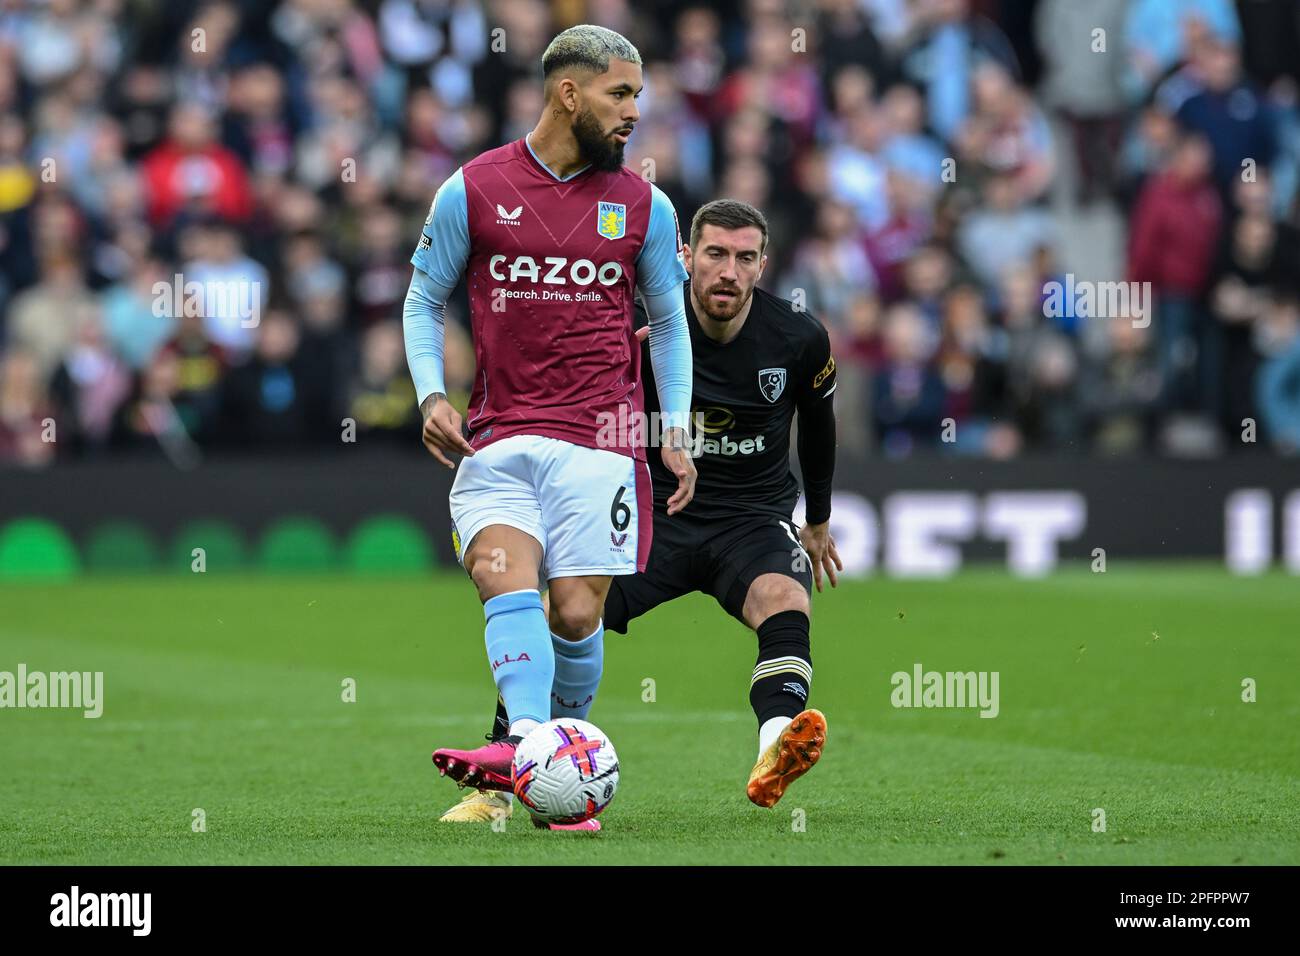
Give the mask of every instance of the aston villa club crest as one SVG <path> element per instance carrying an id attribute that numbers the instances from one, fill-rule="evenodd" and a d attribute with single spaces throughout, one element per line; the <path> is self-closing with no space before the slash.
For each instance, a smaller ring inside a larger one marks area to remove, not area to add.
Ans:
<path id="1" fill-rule="evenodd" d="M 611 240 L 621 238 L 625 235 L 626 217 L 626 208 L 624 204 L 600 201 L 597 206 L 597 230 L 599 235 Z"/>
<path id="2" fill-rule="evenodd" d="M 775 403 L 783 393 L 787 378 L 787 372 L 785 368 L 767 368 L 759 371 L 758 375 L 760 391 L 770 403 Z"/>

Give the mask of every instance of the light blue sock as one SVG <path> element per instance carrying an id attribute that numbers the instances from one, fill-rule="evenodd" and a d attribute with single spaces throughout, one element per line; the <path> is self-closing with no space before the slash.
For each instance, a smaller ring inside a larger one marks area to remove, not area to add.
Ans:
<path id="1" fill-rule="evenodd" d="M 585 719 L 590 711 L 602 674 L 603 666 L 603 620 L 592 634 L 580 641 L 572 642 L 551 634 L 555 655 L 555 666 L 550 705 L 551 718 L 570 717 Z"/>
<path id="2" fill-rule="evenodd" d="M 512 724 L 519 720 L 531 720 L 541 723 L 548 719 L 550 690 L 555 672 L 555 660 L 549 637 L 549 629 L 538 590 L 531 589 L 512 592 L 491 598 L 484 604 L 486 647 L 494 678 Z"/>

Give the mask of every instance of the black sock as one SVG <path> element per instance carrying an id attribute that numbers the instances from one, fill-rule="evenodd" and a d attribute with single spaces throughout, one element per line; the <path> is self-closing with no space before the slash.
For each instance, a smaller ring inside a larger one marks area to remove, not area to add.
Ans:
<path id="1" fill-rule="evenodd" d="M 790 610 L 771 615 L 757 629 L 759 651 L 750 690 L 750 701 L 760 726 L 769 719 L 783 716 L 792 718 L 805 709 L 811 686 L 812 672 L 808 615 L 800 611 Z"/>
<path id="2" fill-rule="evenodd" d="M 498 696 L 495 714 L 491 728 L 486 738 L 489 742 L 493 742 L 504 739 L 508 736 L 510 723 L 503 699 Z"/>

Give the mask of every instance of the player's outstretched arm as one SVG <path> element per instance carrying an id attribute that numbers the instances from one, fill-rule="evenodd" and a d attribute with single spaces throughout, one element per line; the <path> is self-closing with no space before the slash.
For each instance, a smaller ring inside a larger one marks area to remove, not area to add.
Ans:
<path id="1" fill-rule="evenodd" d="M 800 529 L 799 537 L 811 560 L 815 585 L 819 592 L 823 590 L 823 574 L 834 588 L 838 582 L 837 573 L 843 566 L 830 530 L 831 496 L 837 437 L 832 395 L 836 387 L 835 364 L 829 348 L 829 338 L 823 328 L 819 334 L 801 373 L 803 379 L 798 400 L 798 453 L 805 494 L 805 525 Z"/>

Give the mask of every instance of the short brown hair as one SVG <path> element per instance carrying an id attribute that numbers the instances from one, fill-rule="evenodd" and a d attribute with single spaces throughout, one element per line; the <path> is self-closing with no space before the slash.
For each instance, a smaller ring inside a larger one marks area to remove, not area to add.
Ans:
<path id="1" fill-rule="evenodd" d="M 733 230 L 752 226 L 758 228 L 762 235 L 762 245 L 759 253 L 764 252 L 768 243 L 768 223 L 762 212 L 755 207 L 742 201 L 729 199 L 719 199 L 707 203 L 698 210 L 692 219 L 690 231 L 690 246 L 693 251 L 699 241 L 704 225 L 712 225 Z"/>

